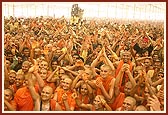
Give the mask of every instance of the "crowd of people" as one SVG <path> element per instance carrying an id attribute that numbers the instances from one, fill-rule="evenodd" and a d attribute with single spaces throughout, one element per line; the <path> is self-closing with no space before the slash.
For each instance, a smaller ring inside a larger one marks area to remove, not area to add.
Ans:
<path id="1" fill-rule="evenodd" d="M 114 19 L 84 19 L 80 24 L 71 22 L 63 17 L 57 18 L 46 17 L 24 18 L 11 17 L 9 18 L 5 18 L 4 21 L 4 90 L 4 111 L 164 111 L 164 84 L 164 22 L 138 21 L 130 20 L 129 23 L 127 21 Z"/>

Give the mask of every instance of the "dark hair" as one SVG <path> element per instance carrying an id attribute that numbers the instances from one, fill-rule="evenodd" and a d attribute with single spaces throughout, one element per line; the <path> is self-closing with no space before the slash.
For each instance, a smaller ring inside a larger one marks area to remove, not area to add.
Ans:
<path id="1" fill-rule="evenodd" d="M 78 53 L 76 53 L 72 56 L 76 56 L 80 57 Z"/>
<path id="2" fill-rule="evenodd" d="M 84 59 L 83 58 L 79 56 L 79 57 L 75 59 L 79 59 L 83 61 L 84 63 Z"/>
<path id="3" fill-rule="evenodd" d="M 22 54 L 20 53 L 16 53 L 16 57 L 22 57 Z"/>
<path id="4" fill-rule="evenodd" d="M 28 47 L 24 47 L 23 50 L 23 51 L 27 49 L 28 50 L 30 49 Z"/>
<path id="5" fill-rule="evenodd" d="M 57 62 L 58 61 L 58 57 L 56 56 L 54 56 L 51 62 L 52 63 L 53 62 Z"/>
<path id="6" fill-rule="evenodd" d="M 12 55 L 13 55 L 11 51 L 7 50 L 6 49 L 5 55 L 11 54 Z"/>

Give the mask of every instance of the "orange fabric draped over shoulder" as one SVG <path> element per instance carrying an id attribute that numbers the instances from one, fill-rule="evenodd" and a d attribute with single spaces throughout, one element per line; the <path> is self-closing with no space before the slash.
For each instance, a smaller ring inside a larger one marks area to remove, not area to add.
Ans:
<path id="1" fill-rule="evenodd" d="M 62 96 L 65 92 L 64 91 L 63 89 L 58 90 L 60 89 L 55 90 L 57 91 L 57 100 L 60 105 L 62 109 L 62 110 L 66 111 L 66 109 L 64 103 L 62 99 Z M 73 92 L 69 91 L 67 93 L 66 91 L 67 96 L 67 100 L 70 107 L 70 108 L 73 107 L 75 108 L 76 104 L 76 101 L 71 97 L 72 93 Z"/>
<path id="2" fill-rule="evenodd" d="M 55 111 L 56 105 L 56 100 L 52 99 L 50 101 L 51 111 Z"/>
<path id="3" fill-rule="evenodd" d="M 27 87 L 23 87 L 23 88 L 18 89 L 16 93 L 15 92 L 15 96 L 14 99 L 17 105 L 17 110 L 20 111 L 33 111 L 33 100 L 30 93 L 28 88 Z"/>
<path id="4" fill-rule="evenodd" d="M 17 111 L 33 111 L 34 107 L 34 103 L 32 97 L 28 88 L 26 87 L 21 87 L 23 88 L 19 88 L 15 94 L 14 100 L 15 100 L 17 107 Z M 36 92 L 38 92 L 37 86 L 36 88 L 35 86 Z"/>
<path id="5" fill-rule="evenodd" d="M 117 108 L 121 107 L 125 98 L 125 94 L 121 92 L 120 93 L 114 100 L 112 104 L 109 104 L 109 105 L 114 112 Z"/>
<path id="6" fill-rule="evenodd" d="M 106 91 L 109 92 L 110 85 L 111 81 L 113 78 L 112 76 L 108 76 L 107 78 L 103 79 L 102 77 L 98 76 L 97 79 L 100 79 L 103 83 L 103 85 Z M 97 95 L 102 95 L 102 92 L 100 88 L 97 88 Z"/>
<path id="7" fill-rule="evenodd" d="M 124 92 L 125 83 L 128 82 L 129 77 L 128 76 L 127 74 L 123 74 L 121 78 L 119 83 L 120 91 L 123 92 Z M 117 77 L 118 74 L 122 67 L 124 63 L 122 59 L 119 63 L 117 68 L 116 71 L 115 77 Z M 130 60 L 128 63 L 130 66 L 130 67 L 129 69 L 132 73 L 133 65 Z M 124 85 L 123 83 L 124 81 Z"/>
<path id="8" fill-rule="evenodd" d="M 82 100 L 82 96 L 83 95 L 79 94 L 79 100 L 82 101 L 84 104 L 88 104 L 90 100 L 89 101 L 89 96 L 85 96 L 83 100 L 83 102 Z M 75 110 L 78 111 L 87 111 L 87 109 L 80 109 L 76 104 Z"/>

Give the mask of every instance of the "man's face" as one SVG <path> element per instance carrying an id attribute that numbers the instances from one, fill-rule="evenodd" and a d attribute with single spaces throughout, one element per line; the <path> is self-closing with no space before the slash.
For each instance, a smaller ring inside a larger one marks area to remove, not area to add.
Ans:
<path id="1" fill-rule="evenodd" d="M 55 61 L 53 61 L 51 67 L 52 65 L 52 69 L 55 70 L 57 67 L 58 63 Z"/>
<path id="2" fill-rule="evenodd" d="M 35 49 L 34 51 L 35 57 L 39 57 L 41 54 L 41 50 L 39 49 Z"/>
<path id="3" fill-rule="evenodd" d="M 6 60 L 6 67 L 10 67 L 11 63 L 9 60 Z"/>
<path id="4" fill-rule="evenodd" d="M 87 95 L 88 94 L 88 90 L 86 84 L 83 84 L 81 87 L 81 94 L 83 95 Z"/>
<path id="5" fill-rule="evenodd" d="M 164 73 L 161 73 L 161 72 L 156 76 L 156 80 L 158 80 L 164 77 Z"/>
<path id="6" fill-rule="evenodd" d="M 45 69 L 41 69 L 40 71 L 40 75 L 42 79 L 46 79 L 47 77 L 47 70 Z"/>
<path id="7" fill-rule="evenodd" d="M 124 90 L 124 92 L 127 96 L 130 95 L 130 94 L 132 88 L 132 84 L 130 83 L 126 83 Z"/>
<path id="8" fill-rule="evenodd" d="M 10 91 L 8 90 L 4 90 L 4 98 L 5 100 L 10 101 L 12 99 L 12 95 Z"/>
<path id="9" fill-rule="evenodd" d="M 73 63 L 75 64 L 77 60 L 78 57 L 79 59 L 79 56 L 77 55 L 73 55 L 72 59 L 73 57 Z"/>
<path id="10" fill-rule="evenodd" d="M 153 54 L 153 59 L 154 61 L 160 58 L 159 57 L 159 56 L 155 54 L 154 56 Z"/>
<path id="11" fill-rule="evenodd" d="M 40 69 L 48 69 L 48 63 L 46 61 L 42 61 L 40 65 Z"/>
<path id="12" fill-rule="evenodd" d="M 60 56 L 62 53 L 61 49 L 57 49 L 56 52 L 56 54 Z"/>
<path id="13" fill-rule="evenodd" d="M 128 63 L 128 62 L 131 58 L 131 53 L 129 52 L 123 52 L 122 58 L 124 62 L 124 63 Z"/>
<path id="14" fill-rule="evenodd" d="M 29 71 L 29 67 L 30 68 L 28 64 L 24 63 L 22 65 L 22 70 L 24 73 Z"/>
<path id="15" fill-rule="evenodd" d="M 124 112 L 125 111 L 133 111 L 133 106 L 134 108 L 133 101 L 133 100 L 126 98 L 125 99 L 122 106 Z"/>
<path id="16" fill-rule="evenodd" d="M 145 87 L 144 94 L 144 96 L 146 99 L 150 96 L 149 91 L 147 87 Z"/>
<path id="17" fill-rule="evenodd" d="M 159 69 L 161 65 L 162 64 L 158 61 L 154 62 L 154 67 L 155 69 Z"/>
<path id="18" fill-rule="evenodd" d="M 111 72 L 109 67 L 105 66 L 103 66 L 99 69 L 101 69 L 100 74 L 103 78 L 106 78 L 109 74 L 110 76 L 110 72 Z"/>
<path id="19" fill-rule="evenodd" d="M 9 76 L 9 83 L 12 84 L 14 83 L 16 78 L 16 74 L 14 73 L 10 73 Z"/>
<path id="20" fill-rule="evenodd" d="M 100 51 L 102 47 L 100 46 L 102 45 L 98 45 L 96 49 L 98 52 Z"/>
<path id="21" fill-rule="evenodd" d="M 13 60 L 13 55 L 12 54 L 8 54 L 6 57 L 6 59 L 10 61 L 12 64 Z"/>
<path id="22" fill-rule="evenodd" d="M 100 108 L 102 108 L 102 104 L 99 96 L 96 96 L 93 102 L 94 105 L 96 110 Z"/>
<path id="23" fill-rule="evenodd" d="M 23 75 L 20 75 L 20 74 L 16 76 L 16 81 L 15 82 L 17 87 L 24 85 L 23 84 L 24 78 L 23 80 Z"/>
<path id="24" fill-rule="evenodd" d="M 65 90 L 69 90 L 72 82 L 71 79 L 67 78 L 65 78 L 63 82 L 63 89 Z"/>
<path id="25" fill-rule="evenodd" d="M 51 87 L 44 87 L 41 93 L 41 99 L 42 101 L 46 101 L 51 99 L 53 95 L 53 92 Z"/>
<path id="26" fill-rule="evenodd" d="M 138 71 L 136 70 L 134 70 L 133 73 L 133 77 L 136 77 L 138 75 Z"/>
<path id="27" fill-rule="evenodd" d="M 144 61 L 145 67 L 149 67 L 151 64 L 149 59 L 147 59 Z"/>
<path id="28" fill-rule="evenodd" d="M 30 53 L 29 49 L 25 49 L 23 52 L 23 54 L 27 57 L 29 57 Z"/>
<path id="29" fill-rule="evenodd" d="M 22 61 L 22 57 L 18 57 L 18 63 L 22 63 L 23 59 Z"/>
<path id="30" fill-rule="evenodd" d="M 141 47 L 142 48 L 146 48 L 148 46 L 148 42 L 144 42 L 143 38 L 142 41 L 141 39 L 139 43 Z"/>

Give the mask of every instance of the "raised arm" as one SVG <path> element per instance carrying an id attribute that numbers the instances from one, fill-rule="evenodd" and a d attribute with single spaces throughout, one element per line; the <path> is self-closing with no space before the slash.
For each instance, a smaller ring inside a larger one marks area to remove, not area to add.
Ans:
<path id="1" fill-rule="evenodd" d="M 65 92 L 62 96 L 62 99 L 66 109 L 66 111 L 74 111 L 75 107 L 71 107 L 68 102 L 67 98 L 67 94 Z"/>
<path id="2" fill-rule="evenodd" d="M 93 72 L 93 75 L 96 76 L 97 74 L 95 70 L 95 68 L 99 62 L 100 58 L 102 55 L 102 50 L 101 50 L 98 55 L 96 59 L 92 61 L 94 62 L 91 63 L 91 68 Z"/>
<path id="3" fill-rule="evenodd" d="M 103 95 L 106 99 L 107 100 L 111 101 L 109 100 L 111 100 L 113 95 L 112 96 L 113 92 L 112 94 L 113 89 L 112 86 L 114 85 L 110 84 L 111 86 L 110 87 L 111 91 L 109 95 L 109 92 L 107 92 L 103 85 L 102 81 L 100 79 L 96 79 L 96 86 L 100 88 L 103 94 Z M 111 94 L 111 95 L 110 96 L 110 94 Z"/>
<path id="4" fill-rule="evenodd" d="M 114 93 L 115 91 L 115 96 L 118 96 L 120 92 L 119 87 L 120 83 L 120 79 L 121 80 L 124 73 L 126 67 L 125 66 L 124 64 L 116 77 L 115 83 L 114 88 L 115 86 L 115 90 Z"/>
<path id="5" fill-rule="evenodd" d="M 43 88 L 45 84 L 44 81 L 39 74 L 37 70 L 36 69 L 33 73 L 35 76 L 39 85 L 41 89 Z"/>
<path id="6" fill-rule="evenodd" d="M 113 63 L 109 60 L 107 56 L 105 51 L 105 47 L 103 47 L 103 52 L 102 50 L 103 54 L 103 55 L 105 58 L 104 57 L 106 64 L 110 66 L 113 72 L 115 69 Z"/>
<path id="7" fill-rule="evenodd" d="M 6 107 L 7 107 L 9 111 L 16 111 L 16 107 L 13 107 L 15 106 L 11 104 L 6 100 L 4 100 L 4 103 Z"/>
<path id="8" fill-rule="evenodd" d="M 105 107 L 107 111 L 112 111 L 111 107 L 108 105 L 104 99 L 100 97 L 101 102 L 104 107 Z"/>
<path id="9" fill-rule="evenodd" d="M 77 105 L 81 108 L 89 110 L 92 110 L 92 104 L 85 104 L 80 101 L 78 96 L 76 92 L 75 91 L 72 95 L 72 98 L 75 99 Z"/>
<path id="10" fill-rule="evenodd" d="M 46 81 L 49 82 L 56 82 L 56 78 L 53 78 L 55 74 L 59 69 L 61 67 L 58 66 L 49 76 Z"/>
<path id="11" fill-rule="evenodd" d="M 126 72 L 128 76 L 133 87 L 133 88 L 137 85 L 135 80 L 132 75 L 129 69 L 129 67 L 127 67 L 125 72 Z"/>
<path id="12" fill-rule="evenodd" d="M 65 67 L 63 67 L 61 68 L 68 72 L 74 75 L 74 76 L 78 76 L 79 73 L 71 70 Z"/>
<path id="13" fill-rule="evenodd" d="M 35 103 L 36 100 L 40 98 L 39 94 L 37 93 L 34 86 L 33 81 L 31 76 L 29 76 L 28 81 L 28 87 L 30 91 L 30 93 Z"/>

